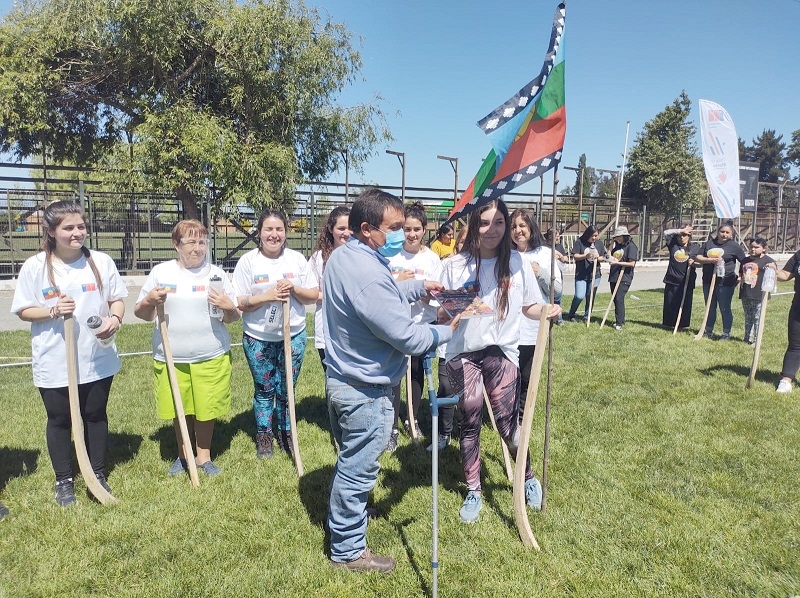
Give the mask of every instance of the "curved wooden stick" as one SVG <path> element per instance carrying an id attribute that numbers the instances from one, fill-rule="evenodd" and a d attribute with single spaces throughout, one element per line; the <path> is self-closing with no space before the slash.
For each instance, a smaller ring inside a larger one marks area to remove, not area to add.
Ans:
<path id="1" fill-rule="evenodd" d="M 165 315 L 163 302 L 156 305 L 159 330 L 162 338 L 162 344 L 176 415 L 179 425 L 183 447 L 192 486 L 196 488 L 200 486 L 195 457 L 183 407 L 181 394 L 168 335 L 168 327 Z"/>
<path id="2" fill-rule="evenodd" d="M 406 372 L 406 381 L 407 409 L 410 433 L 411 433 L 412 441 L 415 445 L 419 443 L 419 435 L 416 426 L 416 422 L 413 410 L 411 363 L 411 358 L 409 355 Z"/>
<path id="3" fill-rule="evenodd" d="M 588 290 L 589 295 L 588 300 L 588 310 L 587 314 L 586 323 L 587 329 L 590 323 L 593 306 L 594 292 L 594 283 L 597 265 L 599 257 L 593 260 L 592 275 Z"/>
<path id="4" fill-rule="evenodd" d="M 510 453 L 505 441 L 500 437 L 501 443 L 507 477 L 510 483 L 513 483 L 513 467 L 511 462 Z M 485 386 L 483 388 L 483 393 L 486 407 L 489 415 L 490 421 L 494 431 L 499 434 L 499 432 L 493 412 Z"/>
<path id="5" fill-rule="evenodd" d="M 83 422 L 80 411 L 80 405 L 77 375 L 77 353 L 75 335 L 75 322 L 72 314 L 66 314 L 64 318 L 64 335 L 66 346 L 66 354 L 68 381 L 68 392 L 72 432 L 76 454 L 80 471 L 88 489 L 100 503 L 105 505 L 115 503 L 115 497 L 103 488 L 94 472 L 89 458 L 85 441 Z"/>
<path id="6" fill-rule="evenodd" d="M 298 476 L 303 477 L 304 471 L 300 453 L 296 418 L 293 373 L 291 348 L 290 313 L 290 298 L 283 303 L 283 329 L 285 373 L 287 396 L 287 401 L 289 409 L 290 421 L 290 426 L 292 433 L 292 440 L 293 454 Z"/>
<path id="7" fill-rule="evenodd" d="M 703 319 L 699 330 L 697 334 L 695 335 L 694 340 L 700 340 L 703 336 L 708 318 L 717 276 L 714 270 L 711 281 Z"/>
<path id="8" fill-rule="evenodd" d="M 690 277 L 692 265 L 688 265 L 683 286 L 683 290 L 679 310 L 677 316 L 676 323 L 673 331 L 673 335 L 675 335 L 679 328 L 682 315 L 683 308 L 688 287 L 688 284 Z"/>
<path id="9" fill-rule="evenodd" d="M 513 488 L 513 498 L 515 519 L 522 542 L 526 547 L 540 548 L 531 530 L 526 508 L 525 491 L 525 473 L 537 394 L 548 336 L 547 319 L 552 306 L 544 303 L 539 321 L 540 325 L 533 357 L 525 407 L 520 432 L 516 457 L 516 463 Z"/>
<path id="10" fill-rule="evenodd" d="M 621 271 L 615 285 L 608 305 L 601 322 L 600 327 L 602 329 L 604 325 L 620 285 L 622 281 L 623 276 Z"/>
<path id="11" fill-rule="evenodd" d="M 745 390 L 751 388 L 757 371 L 761 345 L 762 341 L 766 314 L 769 296 L 769 291 L 762 292 L 761 312 L 759 319 L 757 336 L 753 360 L 749 376 L 745 386 Z"/>

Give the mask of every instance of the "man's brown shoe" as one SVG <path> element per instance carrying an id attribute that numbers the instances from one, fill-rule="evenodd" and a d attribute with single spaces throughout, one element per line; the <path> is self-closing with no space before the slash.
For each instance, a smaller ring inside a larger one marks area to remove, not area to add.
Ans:
<path id="1" fill-rule="evenodd" d="M 339 562 L 331 561 L 331 566 L 339 568 L 345 568 L 352 571 L 365 572 L 378 571 L 384 573 L 388 573 L 395 569 L 396 563 L 394 558 L 375 555 L 367 547 L 360 557 L 350 562 Z"/>

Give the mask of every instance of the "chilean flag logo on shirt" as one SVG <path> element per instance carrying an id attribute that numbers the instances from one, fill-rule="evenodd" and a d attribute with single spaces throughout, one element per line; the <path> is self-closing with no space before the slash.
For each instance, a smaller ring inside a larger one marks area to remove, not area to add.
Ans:
<path id="1" fill-rule="evenodd" d="M 295 274 L 290 272 L 291 273 L 284 273 L 283 276 L 284 279 L 291 279 L 295 278 Z"/>
<path id="2" fill-rule="evenodd" d="M 88 283 L 81 286 L 83 292 L 92 292 L 97 291 L 97 285 L 94 283 Z"/>
<path id="3" fill-rule="evenodd" d="M 194 285 L 196 286 L 192 286 L 192 292 L 204 292 L 206 291 L 206 287 L 203 285 Z"/>

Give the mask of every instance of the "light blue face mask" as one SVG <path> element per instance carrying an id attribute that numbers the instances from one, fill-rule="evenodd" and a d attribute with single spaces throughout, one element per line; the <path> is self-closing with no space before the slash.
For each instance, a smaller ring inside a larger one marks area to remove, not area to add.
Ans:
<path id="1" fill-rule="evenodd" d="M 403 229 L 398 229 L 400 230 L 386 232 L 385 230 L 380 232 L 384 232 L 386 239 L 384 244 L 378 247 L 378 252 L 385 257 L 392 257 L 398 254 L 402 248 L 402 247 L 405 242 L 405 233 Z"/>

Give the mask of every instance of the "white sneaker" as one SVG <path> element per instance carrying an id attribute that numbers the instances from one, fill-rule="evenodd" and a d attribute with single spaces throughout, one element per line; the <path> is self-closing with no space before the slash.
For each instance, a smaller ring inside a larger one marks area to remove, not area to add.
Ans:
<path id="1" fill-rule="evenodd" d="M 438 449 L 440 452 L 450 444 L 450 435 L 439 435 L 437 443 Z M 433 442 L 425 449 L 429 452 L 432 452 L 433 448 Z"/>
<path id="2" fill-rule="evenodd" d="M 784 379 L 781 379 L 777 387 L 776 392 L 779 393 L 791 393 L 793 389 L 792 382 Z"/>

